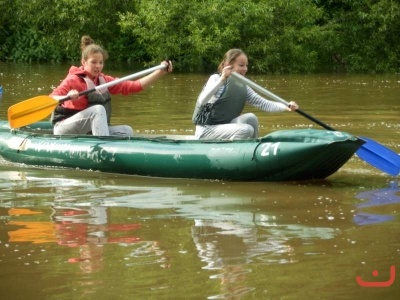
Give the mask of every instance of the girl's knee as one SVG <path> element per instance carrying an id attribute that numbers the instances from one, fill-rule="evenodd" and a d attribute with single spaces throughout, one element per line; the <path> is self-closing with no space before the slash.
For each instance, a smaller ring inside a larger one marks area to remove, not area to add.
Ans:
<path id="1" fill-rule="evenodd" d="M 127 125 L 125 125 L 124 128 L 125 136 L 130 136 L 130 137 L 134 135 L 134 131 L 133 131 L 132 127 L 131 127 Z"/>
<path id="2" fill-rule="evenodd" d="M 98 114 L 106 114 L 106 111 L 104 106 L 102 105 L 97 104 L 97 105 L 92 106 L 94 112 Z"/>
<path id="3" fill-rule="evenodd" d="M 116 126 L 113 126 L 109 127 L 110 135 L 125 136 L 126 138 L 126 136 L 130 137 L 134 135 L 134 132 L 131 126 L 127 125 L 120 125 Z"/>
<path id="4" fill-rule="evenodd" d="M 253 113 L 250 113 L 246 114 L 247 123 L 250 124 L 258 124 L 258 120 L 257 116 Z"/>
<path id="5" fill-rule="evenodd" d="M 240 129 L 234 134 L 233 139 L 245 139 L 252 138 L 254 134 L 254 128 L 250 125 L 246 124 L 242 124 L 240 127 Z"/>
<path id="6" fill-rule="evenodd" d="M 247 138 L 249 138 L 253 137 L 255 129 L 254 128 L 252 125 L 247 124 L 245 127 L 245 133 Z"/>

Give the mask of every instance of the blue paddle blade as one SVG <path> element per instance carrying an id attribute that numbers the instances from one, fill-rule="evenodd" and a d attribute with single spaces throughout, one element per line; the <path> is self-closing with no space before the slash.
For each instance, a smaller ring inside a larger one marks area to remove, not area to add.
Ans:
<path id="1" fill-rule="evenodd" d="M 392 176 L 398 176 L 400 172 L 400 155 L 388 148 L 382 145 L 375 141 L 365 137 L 358 137 L 366 142 L 358 149 L 356 153 L 358 157 L 384 172 L 389 174 Z"/>

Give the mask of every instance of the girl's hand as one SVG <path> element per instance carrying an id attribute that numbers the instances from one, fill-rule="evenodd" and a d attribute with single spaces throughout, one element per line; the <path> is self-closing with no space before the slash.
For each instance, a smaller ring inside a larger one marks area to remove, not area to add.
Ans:
<path id="1" fill-rule="evenodd" d="M 77 90 L 73 89 L 69 91 L 67 95 L 68 97 L 69 95 L 70 99 L 77 99 L 79 96 L 79 92 Z"/>
<path id="2" fill-rule="evenodd" d="M 290 111 L 294 111 L 298 109 L 299 107 L 296 102 L 292 101 L 290 102 L 289 102 L 288 106 L 288 110 Z"/>
<path id="3" fill-rule="evenodd" d="M 164 69 L 167 73 L 171 73 L 173 70 L 173 66 L 171 61 L 170 60 L 166 60 L 164 61 L 160 64 L 168 66 L 166 67 L 168 68 Z"/>
<path id="4" fill-rule="evenodd" d="M 221 79 L 224 80 L 228 78 L 231 74 L 232 70 L 233 72 L 233 67 L 231 66 L 225 66 L 222 70 Z"/>

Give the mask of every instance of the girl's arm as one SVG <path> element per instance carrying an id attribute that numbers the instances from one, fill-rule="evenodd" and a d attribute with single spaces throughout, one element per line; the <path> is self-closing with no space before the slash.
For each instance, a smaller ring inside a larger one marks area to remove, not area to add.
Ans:
<path id="1" fill-rule="evenodd" d="M 200 94 L 197 101 L 197 105 L 204 105 L 211 102 L 212 103 L 219 99 L 223 91 L 222 85 L 231 74 L 231 73 L 233 69 L 230 65 L 226 66 L 222 69 L 221 74 L 215 74 L 210 77 L 207 83 Z"/>
<path id="2" fill-rule="evenodd" d="M 197 100 L 197 105 L 202 106 L 200 105 L 204 105 L 212 100 L 216 101 L 220 95 L 221 94 L 216 92 L 221 88 L 221 87 L 225 80 L 220 75 L 216 74 L 215 74 L 210 77 L 199 96 Z"/>
<path id="3" fill-rule="evenodd" d="M 157 70 L 150 74 L 140 79 L 139 80 L 140 83 L 143 89 L 145 89 L 154 82 L 163 76 L 167 74 L 172 72 L 172 62 L 170 61 L 165 61 L 160 64 L 162 65 L 166 65 L 166 68 L 164 69 Z"/>
<path id="4" fill-rule="evenodd" d="M 140 92 L 142 91 L 157 80 L 168 73 L 172 72 L 172 63 L 169 61 L 165 61 L 160 64 L 168 67 L 164 69 L 157 70 L 150 74 L 140 79 L 133 81 L 124 81 L 117 85 L 109 87 L 108 89 L 111 94 L 118 94 L 127 95 Z M 114 80 L 117 78 L 110 77 L 112 76 L 105 75 L 106 83 Z"/>
<path id="5" fill-rule="evenodd" d="M 257 94 L 254 90 L 247 86 L 247 95 L 246 102 L 251 105 L 260 109 L 267 112 L 277 112 L 290 111 L 291 109 L 282 103 L 277 102 L 269 100 L 266 99 Z"/>

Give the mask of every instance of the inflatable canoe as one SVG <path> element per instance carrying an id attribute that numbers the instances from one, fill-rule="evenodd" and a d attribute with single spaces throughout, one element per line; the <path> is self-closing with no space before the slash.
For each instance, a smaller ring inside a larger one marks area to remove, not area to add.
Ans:
<path id="1" fill-rule="evenodd" d="M 40 122 L 17 129 L 11 129 L 7 121 L 0 121 L 0 157 L 10 162 L 36 166 L 71 168 L 144 176 L 176 178 L 190 178 L 253 181 L 278 181 L 322 179 L 334 173 L 347 162 L 364 142 L 356 137 L 345 132 L 314 129 L 301 129 L 276 131 L 258 139 L 240 140 L 217 140 L 207 141 L 195 140 L 193 136 L 177 135 L 147 135 L 131 137 L 99 137 L 88 135 L 69 135 L 57 136 L 52 134 L 52 125 L 47 122 Z"/>

